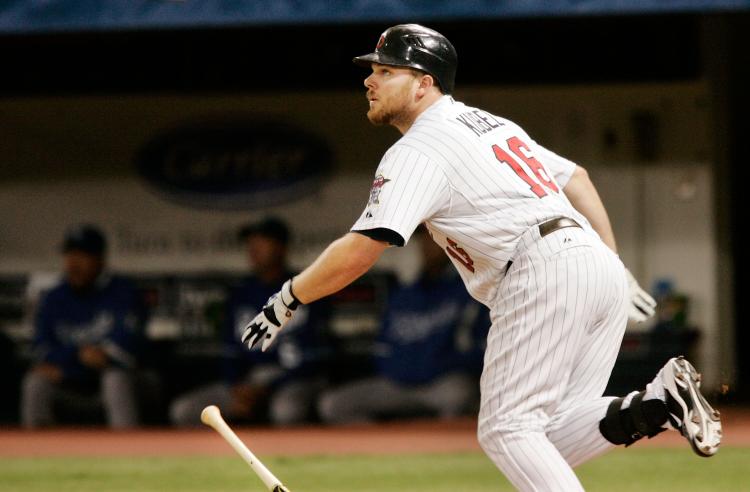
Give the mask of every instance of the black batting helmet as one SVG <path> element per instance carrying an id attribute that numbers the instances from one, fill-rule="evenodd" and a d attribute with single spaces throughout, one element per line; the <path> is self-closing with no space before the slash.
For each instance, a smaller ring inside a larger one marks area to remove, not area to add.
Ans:
<path id="1" fill-rule="evenodd" d="M 436 31 L 417 24 L 404 24 L 394 26 L 386 30 L 380 37 L 374 52 L 366 55 L 355 57 L 352 62 L 360 66 L 369 67 L 371 63 L 414 68 L 430 74 L 435 78 L 443 93 L 448 94 L 452 93 L 454 88 L 457 59 L 456 51 L 448 39 Z"/>

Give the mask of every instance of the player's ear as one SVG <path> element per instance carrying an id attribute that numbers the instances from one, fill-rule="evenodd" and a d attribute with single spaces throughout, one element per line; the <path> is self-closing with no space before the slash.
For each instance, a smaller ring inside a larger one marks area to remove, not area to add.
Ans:
<path id="1" fill-rule="evenodd" d="M 435 81 L 433 76 L 429 74 L 422 74 L 420 82 L 420 89 L 422 89 L 426 91 L 430 88 L 434 86 L 435 86 Z"/>
<path id="2" fill-rule="evenodd" d="M 419 82 L 419 85 L 417 89 L 417 93 L 420 98 L 426 95 L 430 91 L 432 87 L 435 87 L 435 79 L 431 75 L 424 73 L 420 73 L 418 78 Z"/>

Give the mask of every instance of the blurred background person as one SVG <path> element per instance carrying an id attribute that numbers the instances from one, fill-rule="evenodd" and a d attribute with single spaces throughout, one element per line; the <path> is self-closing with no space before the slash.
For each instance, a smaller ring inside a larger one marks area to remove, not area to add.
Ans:
<path id="1" fill-rule="evenodd" d="M 419 226 L 418 235 L 422 264 L 419 278 L 413 284 L 400 286 L 390 293 L 374 353 L 376 376 L 352 382 L 326 392 L 320 397 L 318 408 L 323 422 L 338 424 L 372 421 L 385 418 L 432 416 L 450 418 L 470 413 L 478 405 L 478 384 L 487 332 L 490 325 L 487 310 L 468 295 L 458 274 L 443 250 L 429 237 L 425 227 Z"/>
<path id="2" fill-rule="evenodd" d="M 61 414 L 78 420 L 103 408 L 107 422 L 112 428 L 126 428 L 136 426 L 139 422 L 134 377 L 141 341 L 142 314 L 135 288 L 128 279 L 106 273 L 106 240 L 99 229 L 92 225 L 75 225 L 67 231 L 62 244 L 64 272 L 64 278 L 42 298 L 35 317 L 33 342 L 34 360 L 22 383 L 21 422 L 24 427 L 33 428 L 55 424 Z"/>
<path id="3" fill-rule="evenodd" d="M 298 314 L 273 348 L 265 352 L 258 350 L 249 351 L 240 341 L 244 326 L 257 315 L 257 309 L 280 288 L 283 282 L 292 274 L 287 265 L 287 257 L 290 233 L 286 224 L 277 218 L 269 217 L 260 222 L 242 227 L 238 232 L 246 247 L 248 263 L 253 272 L 230 292 L 224 326 L 222 360 L 224 380 L 204 386 L 180 396 L 171 404 L 169 413 L 172 423 L 179 426 L 200 426 L 200 412 L 207 405 L 214 404 L 220 407 L 228 419 L 236 421 L 269 421 L 277 425 L 286 425 L 304 422 L 314 417 L 314 403 L 324 383 L 323 362 L 327 354 L 323 336 L 329 314 L 327 303 L 313 303 Z"/>

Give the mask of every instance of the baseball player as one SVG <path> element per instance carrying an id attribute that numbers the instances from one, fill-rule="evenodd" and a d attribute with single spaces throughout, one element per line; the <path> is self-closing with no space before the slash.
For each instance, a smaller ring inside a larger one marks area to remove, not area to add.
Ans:
<path id="1" fill-rule="evenodd" d="M 435 242 L 441 246 L 459 271 L 470 294 L 489 307 L 492 316 L 482 376 L 478 437 L 484 451 L 519 490 L 583 490 L 572 468 L 619 444 L 628 445 L 645 436 L 653 436 L 669 428 L 679 430 L 701 457 L 715 454 L 721 441 L 721 426 L 718 414 L 700 394 L 700 376 L 685 358 L 671 358 L 645 390 L 632 392 L 623 398 L 602 397 L 623 337 L 630 303 L 648 314 L 654 305 L 638 290 L 616 254 L 605 210 L 584 171 L 537 144 L 515 123 L 459 102 L 452 98 L 457 57 L 452 44 L 440 33 L 412 24 L 391 27 L 381 35 L 374 52 L 354 59 L 355 63 L 372 69 L 366 81 L 369 120 L 376 125 L 394 125 L 403 135 L 382 157 L 365 210 L 350 232 L 331 244 L 305 271 L 286 282 L 245 330 L 243 341 L 268 347 L 299 306 L 338 291 L 369 269 L 389 245 L 404 246 L 419 223 L 425 223 Z"/>
<path id="2" fill-rule="evenodd" d="M 130 279 L 109 273 L 106 268 L 107 241 L 99 228 L 90 224 L 77 224 L 67 230 L 62 246 L 65 277 L 43 296 L 35 316 L 33 346 L 34 360 L 22 383 L 20 412 L 22 425 L 28 429 L 55 425 L 66 414 L 79 418 L 102 406 L 109 426 L 118 429 L 136 427 L 139 423 L 137 364 L 143 348 L 141 329 L 145 312 Z"/>

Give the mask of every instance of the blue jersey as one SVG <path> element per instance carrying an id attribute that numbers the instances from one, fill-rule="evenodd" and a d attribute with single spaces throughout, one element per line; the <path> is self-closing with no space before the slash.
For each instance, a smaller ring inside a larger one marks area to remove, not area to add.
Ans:
<path id="1" fill-rule="evenodd" d="M 321 370 L 321 363 L 327 354 L 323 335 L 328 319 L 328 303 L 319 301 L 308 305 L 299 305 L 294 316 L 281 332 L 275 342 L 267 351 L 263 352 L 258 348 L 250 350 L 241 342 L 241 337 L 247 325 L 258 313 L 269 297 L 280 290 L 283 281 L 272 285 L 264 284 L 256 276 L 249 276 L 231 290 L 228 300 L 223 338 L 225 379 L 231 384 L 241 380 L 253 366 L 260 364 L 273 364 L 283 369 L 282 381 L 302 375 L 313 375 Z M 290 278 L 293 274 L 287 273 L 283 278 Z"/>
<path id="2" fill-rule="evenodd" d="M 477 373 L 481 371 L 483 353 L 490 323 L 487 310 L 471 299 L 454 268 L 448 266 L 443 275 L 436 279 L 421 278 L 414 284 L 398 288 L 390 294 L 383 323 L 376 346 L 376 363 L 380 374 L 394 381 L 406 384 L 420 384 L 429 382 L 449 372 L 458 371 Z"/>
<path id="3" fill-rule="evenodd" d="M 93 287 L 85 291 L 75 291 L 65 280 L 53 288 L 43 297 L 36 315 L 33 344 L 35 356 L 38 361 L 54 364 L 62 370 L 66 379 L 75 380 L 94 376 L 94 372 L 79 362 L 78 353 L 81 347 L 91 345 L 103 348 L 113 364 L 123 367 L 135 366 L 142 335 L 141 330 L 143 313 L 135 288 L 129 280 L 115 276 L 101 276 Z"/>

